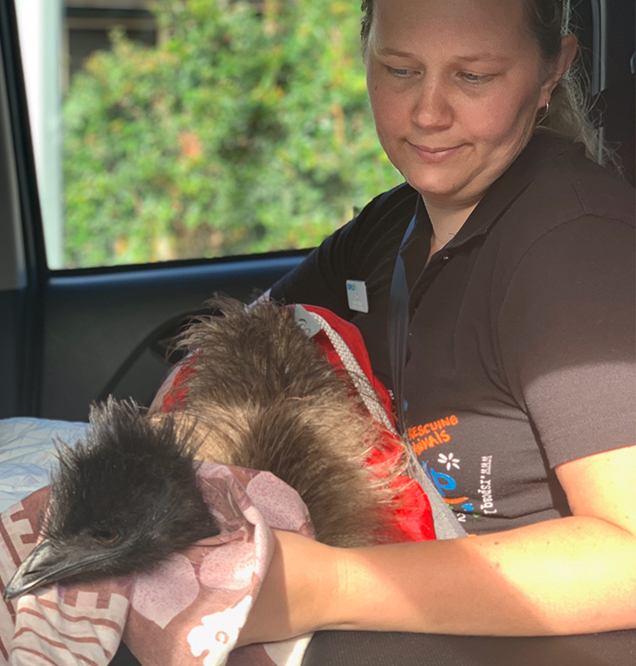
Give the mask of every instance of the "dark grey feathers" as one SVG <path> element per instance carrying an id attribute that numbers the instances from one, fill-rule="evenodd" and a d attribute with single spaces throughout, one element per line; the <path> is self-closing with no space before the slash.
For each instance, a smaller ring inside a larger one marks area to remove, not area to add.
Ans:
<path id="1" fill-rule="evenodd" d="M 154 423 L 147 419 L 133 403 L 109 400 L 104 406 L 92 408 L 88 438 L 73 447 L 59 448 L 59 471 L 52 484 L 50 506 L 44 528 L 44 536 L 52 542 L 87 550 L 103 549 L 112 555 L 102 561 L 96 575 L 119 575 L 146 568 L 175 552 L 186 548 L 199 539 L 218 534 L 218 526 L 197 488 L 193 450 L 190 446 L 191 432 L 180 427 L 170 418 Z"/>

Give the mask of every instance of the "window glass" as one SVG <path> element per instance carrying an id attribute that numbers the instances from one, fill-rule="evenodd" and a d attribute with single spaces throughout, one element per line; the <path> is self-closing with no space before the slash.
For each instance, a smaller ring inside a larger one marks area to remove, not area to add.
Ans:
<path id="1" fill-rule="evenodd" d="M 359 2 L 344 0 L 16 0 L 49 262 L 52 268 L 86 267 L 253 253 L 314 246 L 353 215 L 354 208 L 401 181 L 378 144 L 367 100 L 359 42 Z"/>

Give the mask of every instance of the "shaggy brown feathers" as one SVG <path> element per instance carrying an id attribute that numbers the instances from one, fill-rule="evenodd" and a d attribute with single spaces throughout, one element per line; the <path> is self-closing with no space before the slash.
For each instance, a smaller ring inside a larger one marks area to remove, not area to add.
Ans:
<path id="1" fill-rule="evenodd" d="M 204 442 L 196 456 L 208 461 L 272 472 L 298 491 L 308 507 L 320 541 L 334 545 L 351 546 L 395 540 L 395 531 L 390 522 L 396 501 L 388 485 L 389 479 L 402 470 L 403 461 L 379 471 L 387 478 L 373 477 L 364 462 L 370 447 L 383 444 L 381 431 L 369 416 L 347 373 L 337 374 L 319 349 L 295 322 L 292 309 L 272 303 L 259 303 L 249 308 L 238 302 L 227 299 L 216 299 L 210 304 L 223 315 L 202 317 L 188 328 L 179 345 L 191 355 L 186 361 L 194 370 L 181 386 L 187 390 L 186 407 L 174 416 L 194 424 Z"/>

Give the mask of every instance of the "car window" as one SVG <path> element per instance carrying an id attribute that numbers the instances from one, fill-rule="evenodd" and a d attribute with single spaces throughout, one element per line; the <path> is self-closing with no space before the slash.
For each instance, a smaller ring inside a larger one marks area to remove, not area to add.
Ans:
<path id="1" fill-rule="evenodd" d="M 262 2 L 213 0 L 16 0 L 49 267 L 77 268 L 238 255 L 312 247 L 353 216 L 356 207 L 401 181 L 377 142 L 365 90 L 365 75 L 359 47 L 359 5 L 339 0 L 266 0 Z"/>

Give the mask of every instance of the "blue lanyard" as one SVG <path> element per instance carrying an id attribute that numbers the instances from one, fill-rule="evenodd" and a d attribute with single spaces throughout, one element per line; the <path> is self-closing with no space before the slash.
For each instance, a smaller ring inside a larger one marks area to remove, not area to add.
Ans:
<path id="1" fill-rule="evenodd" d="M 409 314 L 409 293 L 406 278 L 406 271 L 402 252 L 415 227 L 420 203 L 419 198 L 416 210 L 406 231 L 399 248 L 393 273 L 390 294 L 388 329 L 388 347 L 393 388 L 394 405 L 396 410 L 398 430 L 403 436 L 406 432 L 404 409 L 403 386 L 403 373 L 406 362 L 407 344 L 410 319 Z"/>

